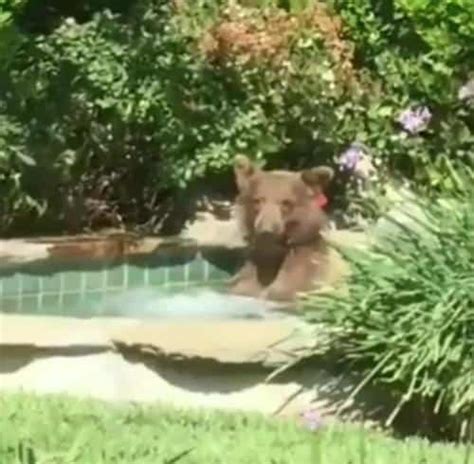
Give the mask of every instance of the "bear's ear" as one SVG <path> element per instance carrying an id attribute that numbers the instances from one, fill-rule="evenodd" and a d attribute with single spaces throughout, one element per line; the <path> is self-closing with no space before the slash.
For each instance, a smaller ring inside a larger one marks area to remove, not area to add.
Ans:
<path id="1" fill-rule="evenodd" d="M 246 156 L 241 154 L 237 154 L 234 159 L 234 172 L 236 181 L 239 191 L 245 190 L 248 186 L 250 178 L 256 173 L 257 169 L 250 159 Z"/>
<path id="2" fill-rule="evenodd" d="M 301 172 L 301 178 L 305 184 L 314 189 L 318 189 L 323 190 L 329 185 L 331 181 L 334 177 L 334 170 L 327 166 L 320 166 L 315 168 L 305 170 Z"/>

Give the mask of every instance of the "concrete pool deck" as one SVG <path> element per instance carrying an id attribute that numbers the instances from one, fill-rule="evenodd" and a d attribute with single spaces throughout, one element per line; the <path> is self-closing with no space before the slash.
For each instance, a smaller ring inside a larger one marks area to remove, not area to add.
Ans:
<path id="1" fill-rule="evenodd" d="M 349 402 L 341 413 L 339 409 L 345 402 L 358 381 L 346 373 L 336 372 L 322 360 L 313 362 L 311 370 L 300 367 L 270 378 L 279 368 L 317 347 L 318 337 L 313 328 L 291 319 L 250 321 L 165 322 L 154 322 L 120 318 L 94 318 L 88 320 L 46 316 L 0 315 L 0 391 L 21 391 L 38 394 L 61 394 L 110 401 L 144 403 L 151 402 L 164 403 L 179 407 L 204 408 L 245 411 L 273 415 L 293 416 L 310 407 L 316 407 L 322 415 L 330 419 L 337 416 L 346 420 L 364 419 L 370 422 L 385 401 L 378 392 L 368 391 L 361 395 L 358 402 Z"/>
<path id="2" fill-rule="evenodd" d="M 306 350 L 314 345 L 313 337 L 308 328 L 294 319 L 287 319 L 248 321 L 244 320 L 192 322 L 152 321 L 127 318 L 101 318 L 81 319 L 62 317 L 0 314 L 0 351 L 10 348 L 25 348 L 69 350 L 82 349 L 115 350 L 119 347 L 132 348 L 170 359 L 195 359 L 212 360 L 220 363 L 259 364 L 270 367 L 275 367 L 292 360 L 290 352 Z"/>
<path id="3" fill-rule="evenodd" d="M 205 407 L 259 412 L 269 414 L 295 414 L 317 399 L 322 410 L 328 399 L 323 395 L 318 399 L 313 385 L 326 383 L 334 380 L 323 371 L 297 378 L 285 378 L 266 382 L 268 375 L 276 368 L 292 360 L 291 352 L 302 352 L 313 345 L 313 337 L 298 324 L 287 321 L 243 321 L 192 323 L 152 323 L 129 319 L 95 319 L 85 320 L 44 316 L 1 315 L 0 320 L 0 391 L 23 391 L 43 394 L 60 393 L 112 401 L 165 402 L 181 407 Z M 295 330 L 301 332 L 294 338 Z"/>

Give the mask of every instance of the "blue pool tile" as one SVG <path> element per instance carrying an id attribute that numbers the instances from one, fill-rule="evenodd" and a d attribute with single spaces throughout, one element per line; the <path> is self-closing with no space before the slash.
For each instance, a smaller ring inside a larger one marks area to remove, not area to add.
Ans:
<path id="1" fill-rule="evenodd" d="M 123 288 L 125 283 L 125 270 L 123 265 L 115 265 L 117 266 L 110 267 L 106 269 L 106 288 Z"/>
<path id="2" fill-rule="evenodd" d="M 54 294 L 58 294 L 61 290 L 61 280 L 60 275 L 61 274 L 58 273 L 54 274 L 50 274 L 46 275 L 41 278 L 42 286 L 43 291 L 49 293 Z"/>
<path id="3" fill-rule="evenodd" d="M 107 284 L 107 274 L 101 270 L 96 270 L 92 271 L 84 271 L 85 279 L 85 286 L 86 290 L 97 289 L 105 288 Z"/>
<path id="4" fill-rule="evenodd" d="M 54 295 L 52 294 L 47 294 L 42 296 L 42 304 L 41 313 L 49 315 L 54 315 L 56 316 L 63 315 L 61 309 L 59 305 L 59 294 Z"/>
<path id="5" fill-rule="evenodd" d="M 35 295 L 39 292 L 40 288 L 40 277 L 37 275 L 23 274 L 19 274 L 19 278 L 21 279 L 21 291 L 22 295 Z"/>
<path id="6" fill-rule="evenodd" d="M 135 266 L 130 265 L 128 268 L 128 288 L 144 287 L 145 283 L 145 268 L 141 267 Z"/>
<path id="7" fill-rule="evenodd" d="M 165 284 L 166 278 L 166 269 L 163 267 L 155 267 L 149 269 L 149 281 L 151 286 L 161 286 Z"/>
<path id="8" fill-rule="evenodd" d="M 79 292 L 81 287 L 82 278 L 83 272 L 81 271 L 75 270 L 73 271 L 67 271 L 63 273 L 63 291 L 66 293 L 72 293 Z"/>
<path id="9" fill-rule="evenodd" d="M 38 300 L 37 294 L 32 296 L 24 296 L 20 299 L 19 300 L 19 312 L 26 314 L 35 314 L 39 313 Z"/>
<path id="10" fill-rule="evenodd" d="M 2 277 L 2 295 L 5 296 L 18 295 L 21 287 L 20 274 L 15 273 L 7 277 Z"/>

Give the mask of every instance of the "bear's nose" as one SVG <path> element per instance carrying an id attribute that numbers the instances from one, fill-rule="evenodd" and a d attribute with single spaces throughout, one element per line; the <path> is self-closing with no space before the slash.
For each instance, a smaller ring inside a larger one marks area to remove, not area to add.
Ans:
<path id="1" fill-rule="evenodd" d="M 283 234 L 284 230 L 283 217 L 282 219 L 281 211 L 278 205 L 270 204 L 266 204 L 260 211 L 256 219 L 255 224 L 255 228 L 258 233 L 267 233 L 272 234 L 279 235 Z"/>

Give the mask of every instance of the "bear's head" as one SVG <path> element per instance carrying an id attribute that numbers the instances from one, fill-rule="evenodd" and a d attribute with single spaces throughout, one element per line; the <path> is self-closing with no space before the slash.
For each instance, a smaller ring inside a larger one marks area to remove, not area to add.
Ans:
<path id="1" fill-rule="evenodd" d="M 318 206 L 315 198 L 322 194 L 333 178 L 334 172 L 330 167 L 321 166 L 299 172 L 281 171 L 265 171 L 259 168 L 244 155 L 238 155 L 235 159 L 234 170 L 239 193 L 237 201 L 246 236 L 250 243 L 272 244 L 282 247 L 286 247 L 309 244 L 320 238 L 320 233 L 327 223 L 326 215 Z"/>

